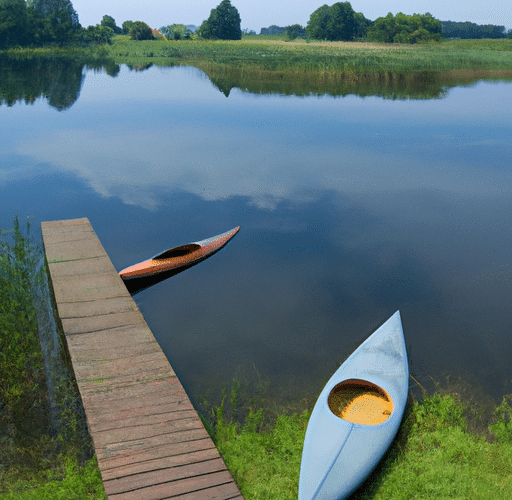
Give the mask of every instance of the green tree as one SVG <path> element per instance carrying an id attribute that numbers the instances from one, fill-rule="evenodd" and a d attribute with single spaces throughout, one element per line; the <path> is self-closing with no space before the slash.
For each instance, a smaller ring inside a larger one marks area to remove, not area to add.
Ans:
<path id="1" fill-rule="evenodd" d="M 276 25 L 272 25 L 266 28 L 261 28 L 260 33 L 260 35 L 281 35 L 285 34 L 286 30 L 286 28 L 284 27 L 280 27 Z"/>
<path id="2" fill-rule="evenodd" d="M 323 40 L 328 40 L 328 32 L 327 27 L 330 17 L 330 9 L 328 5 L 324 3 L 324 5 L 315 10 L 311 15 L 306 27 L 306 31 L 309 38 Z"/>
<path id="3" fill-rule="evenodd" d="M 367 35 L 368 40 L 387 43 L 413 43 L 424 42 L 434 40 L 438 41 L 442 39 L 442 24 L 429 13 L 423 14 L 406 15 L 402 13 L 398 13 L 395 17 L 391 12 L 385 17 L 378 18 L 368 30 Z"/>
<path id="4" fill-rule="evenodd" d="M 79 33 L 81 28 L 77 14 L 70 0 L 28 0 L 27 4 L 29 21 L 32 25 L 33 42 L 37 44 L 54 43 L 62 44 L 71 42 Z"/>
<path id="5" fill-rule="evenodd" d="M 116 21 L 113 17 L 108 15 L 104 15 L 101 21 L 100 25 L 104 27 L 108 27 L 112 29 L 114 33 L 118 34 L 122 33 L 122 29 L 116 25 Z"/>
<path id="6" fill-rule="evenodd" d="M 0 48 L 16 45 L 24 45 L 27 41 L 28 18 L 26 5 L 24 0 L 0 0 Z"/>
<path id="7" fill-rule="evenodd" d="M 84 29 L 81 36 L 82 40 L 85 44 L 111 44 L 114 35 L 114 31 L 111 27 L 99 24 L 95 25 L 91 25 Z"/>
<path id="8" fill-rule="evenodd" d="M 191 37 L 192 33 L 185 25 L 181 24 L 174 24 L 162 27 L 158 30 L 169 40 L 173 40 L 188 39 Z"/>
<path id="9" fill-rule="evenodd" d="M 353 40 L 356 36 L 360 37 L 365 30 L 369 21 L 365 19 L 363 15 L 355 12 L 349 2 L 338 2 L 329 7 L 325 4 L 312 13 L 306 29 L 309 38 L 333 41 L 341 40 L 346 41 Z"/>
<path id="10" fill-rule="evenodd" d="M 211 10 L 209 18 L 203 22 L 198 31 L 199 37 L 206 39 L 240 40 L 242 36 L 241 23 L 241 19 L 238 11 L 235 7 L 231 5 L 230 0 L 223 0 L 216 8 Z"/>
<path id="11" fill-rule="evenodd" d="M 145 23 L 140 21 L 135 21 L 131 27 L 129 32 L 131 39 L 136 40 L 150 40 L 154 39 L 151 28 Z"/>
<path id="12" fill-rule="evenodd" d="M 126 35 L 128 35 L 132 26 L 133 26 L 134 22 L 129 20 L 128 20 L 122 23 L 122 33 Z"/>
<path id="13" fill-rule="evenodd" d="M 294 40 L 298 38 L 305 38 L 306 34 L 306 31 L 304 27 L 298 24 L 293 24 L 295 25 L 287 26 L 285 29 L 285 36 L 287 40 Z"/>
<path id="14" fill-rule="evenodd" d="M 354 36 L 357 38 L 365 38 L 367 34 L 367 30 L 372 26 L 373 22 L 365 17 L 362 13 L 356 13 L 354 14 L 356 24 Z"/>
<path id="15" fill-rule="evenodd" d="M 356 26 L 355 13 L 350 3 L 348 2 L 339 2 L 331 6 L 330 11 L 330 18 L 328 22 L 328 40 L 339 40 L 348 41 L 354 39 L 355 30 Z"/>

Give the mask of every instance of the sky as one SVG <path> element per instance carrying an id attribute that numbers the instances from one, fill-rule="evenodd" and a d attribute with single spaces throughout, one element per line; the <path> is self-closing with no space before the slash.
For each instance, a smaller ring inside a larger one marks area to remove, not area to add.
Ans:
<path id="1" fill-rule="evenodd" d="M 72 0 L 73 6 L 78 13 L 80 22 L 84 27 L 100 23 L 104 15 L 111 15 L 120 27 L 125 20 L 142 21 L 156 29 L 174 23 L 200 25 L 209 15 L 210 11 L 218 5 L 221 0 L 146 0 L 142 2 L 138 0 Z M 395 14 L 401 12 L 405 14 L 424 13 L 429 12 L 436 18 L 443 21 L 468 21 L 480 24 L 504 25 L 508 29 L 512 29 L 512 0 L 467 0 L 454 2 L 446 0 L 355 0 L 350 2 L 354 10 L 362 13 L 367 19 L 374 20 L 390 13 Z M 326 3 L 331 6 L 336 1 L 314 0 L 230 0 L 238 10 L 242 19 L 241 27 L 260 32 L 261 28 L 272 25 L 285 26 L 295 24 L 306 25 L 312 12 Z"/>

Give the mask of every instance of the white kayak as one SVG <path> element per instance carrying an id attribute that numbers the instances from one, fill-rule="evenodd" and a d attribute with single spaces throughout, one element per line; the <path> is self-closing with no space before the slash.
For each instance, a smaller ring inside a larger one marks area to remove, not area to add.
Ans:
<path id="1" fill-rule="evenodd" d="M 375 467 L 391 444 L 401 423 L 408 395 L 409 370 L 405 343 L 400 315 L 399 310 L 359 346 L 332 376 L 322 391 L 315 405 L 309 421 L 304 441 L 299 482 L 299 500 L 341 500 L 349 496 L 365 479 Z"/>

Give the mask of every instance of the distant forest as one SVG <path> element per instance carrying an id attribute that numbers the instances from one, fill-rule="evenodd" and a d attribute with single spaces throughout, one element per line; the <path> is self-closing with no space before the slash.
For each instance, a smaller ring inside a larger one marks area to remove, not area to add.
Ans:
<path id="1" fill-rule="evenodd" d="M 231 0 L 222 0 L 196 31 L 182 24 L 171 24 L 156 30 L 141 21 L 125 21 L 120 28 L 112 16 L 105 15 L 99 24 L 83 28 L 79 22 L 78 14 L 73 7 L 71 0 L 0 0 L 0 49 L 22 46 L 38 46 L 111 44 L 115 35 L 128 34 L 132 40 L 150 40 L 163 35 L 167 40 L 194 39 L 222 39 L 237 40 L 242 38 L 241 21 L 237 8 L 231 4 Z M 355 12 L 349 1 L 320 6 L 310 16 L 306 27 L 296 24 L 284 27 L 274 25 L 261 29 L 261 35 L 279 35 L 286 39 L 305 38 L 313 40 L 342 41 L 360 40 L 387 43 L 422 43 L 454 38 L 482 39 L 512 38 L 512 29 L 506 31 L 505 26 L 491 25 L 479 25 L 469 22 L 440 21 L 429 13 L 408 15 L 402 13 L 392 14 L 373 20 L 367 19 L 361 12 Z"/>
<path id="2" fill-rule="evenodd" d="M 479 25 L 468 21 L 464 22 L 441 21 L 442 27 L 442 33 L 445 38 L 477 39 L 489 38 L 491 39 L 506 38 L 512 38 L 512 30 L 506 31 L 505 26 L 491 25 Z"/>
<path id="3" fill-rule="evenodd" d="M 507 38 L 512 38 L 512 29 L 507 31 L 505 26 L 495 25 L 479 25 L 468 21 L 464 22 L 441 21 L 443 37 L 448 39 L 452 38 L 469 39 L 479 39 L 488 38 L 492 39 Z M 285 35 L 287 27 L 282 27 L 275 25 L 261 28 L 260 35 Z"/>

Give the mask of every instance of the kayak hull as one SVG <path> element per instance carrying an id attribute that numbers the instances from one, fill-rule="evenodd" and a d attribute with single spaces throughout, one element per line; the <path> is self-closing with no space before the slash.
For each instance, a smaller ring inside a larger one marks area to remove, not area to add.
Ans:
<path id="1" fill-rule="evenodd" d="M 197 242 L 169 249 L 146 260 L 126 268 L 119 272 L 120 277 L 126 281 L 141 278 L 145 278 L 178 270 L 181 268 L 189 267 L 200 261 L 205 259 L 219 250 L 229 242 L 235 235 L 239 231 L 240 227 L 236 228 L 216 236 Z"/>
<path id="2" fill-rule="evenodd" d="M 409 374 L 406 350 L 400 315 L 398 311 L 370 336 L 341 366 L 334 374 L 323 389 L 315 405 L 309 421 L 304 442 L 299 483 L 299 500 L 342 500 L 355 491 L 375 467 L 391 444 L 401 423 L 407 399 Z M 336 411 L 336 405 L 343 409 Z"/>

